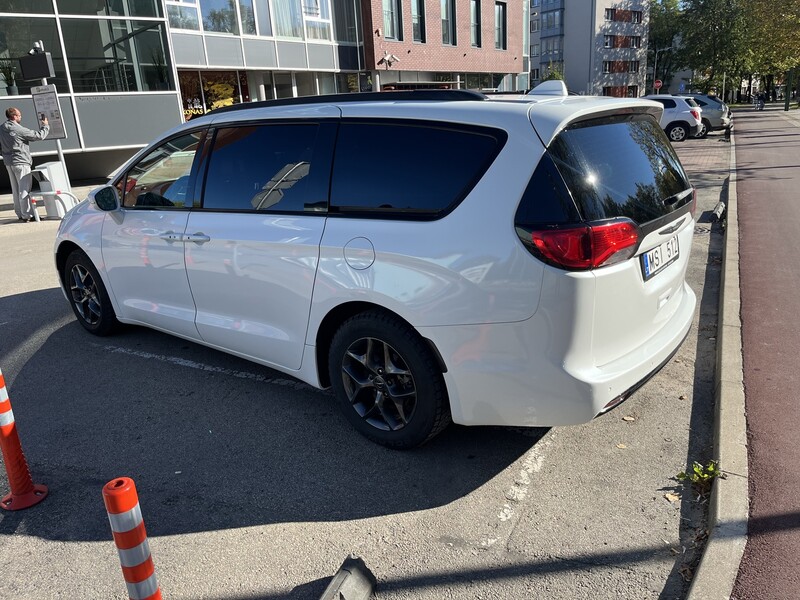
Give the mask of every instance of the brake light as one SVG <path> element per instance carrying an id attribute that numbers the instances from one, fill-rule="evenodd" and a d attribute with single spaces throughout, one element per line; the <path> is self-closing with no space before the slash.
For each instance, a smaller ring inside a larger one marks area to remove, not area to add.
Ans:
<path id="1" fill-rule="evenodd" d="M 629 219 L 620 219 L 609 222 L 594 224 L 585 224 L 569 228 L 536 230 L 530 232 L 532 245 L 538 255 L 551 264 L 572 270 L 586 270 L 620 262 L 631 257 L 634 253 L 639 241 L 638 227 Z"/>
<path id="2" fill-rule="evenodd" d="M 693 116 L 695 119 L 700 120 L 700 116 L 697 110 L 693 109 L 691 109 L 690 112 Z"/>

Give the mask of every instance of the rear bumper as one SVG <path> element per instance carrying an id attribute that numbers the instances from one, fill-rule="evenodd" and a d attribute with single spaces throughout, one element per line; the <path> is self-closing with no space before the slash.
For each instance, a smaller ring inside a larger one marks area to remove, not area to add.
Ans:
<path id="1" fill-rule="evenodd" d="M 537 426 L 547 427 L 585 423 L 625 399 L 656 373 L 678 349 L 689 332 L 694 315 L 696 296 L 684 282 L 679 305 L 668 321 L 653 336 L 625 355 L 601 366 L 574 359 L 570 354 L 574 349 L 547 340 L 554 339 L 553 323 L 538 314 L 524 322 L 480 325 L 420 328 L 420 333 L 436 345 L 447 367 L 444 375 L 450 399 L 453 422 L 464 425 Z"/>

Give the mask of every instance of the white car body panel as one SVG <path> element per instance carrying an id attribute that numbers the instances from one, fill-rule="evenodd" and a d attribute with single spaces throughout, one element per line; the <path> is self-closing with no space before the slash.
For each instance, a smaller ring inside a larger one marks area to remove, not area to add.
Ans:
<path id="1" fill-rule="evenodd" d="M 186 267 L 196 307 L 196 325 L 202 340 L 216 347 L 230 349 L 273 365 L 295 370 L 300 368 L 305 341 L 311 297 L 318 260 L 319 246 L 325 222 L 325 216 L 263 215 L 193 211 L 189 215 L 188 232 L 208 236 L 209 242 L 186 242 Z"/>
<path id="2" fill-rule="evenodd" d="M 189 213 L 184 211 L 135 210 L 121 209 L 108 215 L 103 225 L 102 240 L 102 251 L 107 279 L 118 301 L 120 318 L 128 322 L 147 325 L 193 339 L 200 337 L 195 326 L 195 309 L 192 293 L 187 282 L 184 254 L 185 248 L 179 237 L 184 234 Z"/>

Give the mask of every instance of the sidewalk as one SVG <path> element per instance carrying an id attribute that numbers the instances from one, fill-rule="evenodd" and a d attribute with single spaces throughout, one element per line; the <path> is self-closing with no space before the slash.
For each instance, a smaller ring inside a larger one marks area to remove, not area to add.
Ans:
<path id="1" fill-rule="evenodd" d="M 0 223 L 4 222 L 9 219 L 17 221 L 14 211 L 13 201 L 10 189 L 0 190 Z M 70 191 L 80 201 L 84 200 L 89 192 L 100 185 L 104 184 L 106 180 L 94 180 L 90 181 L 77 181 L 71 187 Z M 41 219 L 47 219 L 43 202 L 37 202 L 38 211 Z M 32 194 L 35 198 L 38 194 L 33 190 Z"/>

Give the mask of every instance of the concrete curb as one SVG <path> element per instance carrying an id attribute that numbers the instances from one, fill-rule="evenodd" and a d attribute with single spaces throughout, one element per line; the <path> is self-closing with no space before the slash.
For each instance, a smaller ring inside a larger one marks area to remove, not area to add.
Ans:
<path id="1" fill-rule="evenodd" d="M 739 273 L 739 234 L 737 208 L 735 139 L 732 132 L 729 171 L 729 181 L 720 301 L 718 320 L 714 439 L 714 454 L 727 478 L 715 480 L 709 506 L 709 537 L 700 563 L 696 571 L 687 596 L 688 600 L 730 599 L 746 544 L 749 500 L 745 400 L 743 376 Z"/>

